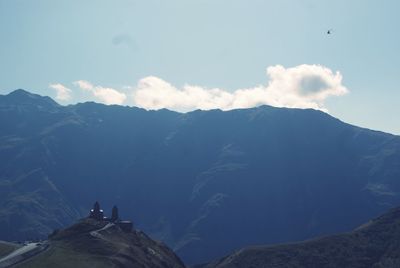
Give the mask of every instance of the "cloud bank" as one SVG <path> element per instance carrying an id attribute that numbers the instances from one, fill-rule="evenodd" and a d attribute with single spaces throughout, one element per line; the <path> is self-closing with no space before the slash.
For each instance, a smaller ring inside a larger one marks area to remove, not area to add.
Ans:
<path id="1" fill-rule="evenodd" d="M 120 105 L 124 103 L 127 98 L 126 94 L 122 93 L 115 89 L 99 86 L 95 86 L 90 83 L 90 82 L 82 80 L 78 80 L 80 81 L 75 81 L 73 84 L 77 86 L 81 89 L 90 93 L 98 100 L 103 103 L 108 104 L 116 104 Z"/>
<path id="2" fill-rule="evenodd" d="M 71 93 L 72 93 L 71 89 L 70 89 L 66 87 L 61 84 L 57 83 L 58 84 L 51 84 L 48 86 L 56 91 L 56 99 L 60 101 L 67 101 L 71 99 Z"/>
<path id="3" fill-rule="evenodd" d="M 318 65 L 301 65 L 291 68 L 284 68 L 281 64 L 267 68 L 267 75 L 269 78 L 269 83 L 265 86 L 261 85 L 250 88 L 241 89 L 231 92 L 217 88 L 206 88 L 198 86 L 186 85 L 181 88 L 177 88 L 162 79 L 152 76 L 146 77 L 140 80 L 133 95 L 135 105 L 147 109 L 157 109 L 166 108 L 179 111 L 188 111 L 198 109 L 208 110 L 211 109 L 218 109 L 227 110 L 239 108 L 248 108 L 266 104 L 278 107 L 303 108 L 312 108 L 322 110 L 326 110 L 324 103 L 327 98 L 331 96 L 338 96 L 346 94 L 348 91 L 342 84 L 342 75 L 338 72 L 334 73 L 328 68 Z"/>
<path id="4" fill-rule="evenodd" d="M 149 110 L 155 110 L 165 108 L 172 110 L 183 112 L 199 109 L 205 110 L 214 109 L 228 110 L 240 108 L 250 108 L 265 104 L 278 107 L 301 108 L 310 108 L 327 111 L 325 104 L 326 99 L 332 96 L 341 96 L 348 92 L 347 88 L 342 85 L 342 75 L 338 72 L 334 72 L 328 68 L 320 65 L 308 65 L 304 64 L 290 68 L 286 68 L 280 65 L 268 67 L 266 71 L 269 81 L 267 85 L 260 85 L 248 88 L 238 89 L 233 92 L 218 88 L 208 88 L 192 85 L 185 85 L 179 88 L 158 77 L 150 76 L 143 78 L 133 87 L 124 87 L 124 92 L 128 89 L 131 93 L 124 93 L 119 90 L 107 87 L 96 86 L 85 80 L 74 81 L 74 85 L 84 92 L 88 93 L 98 101 L 107 104 L 131 104 Z M 57 99 L 64 100 L 70 100 L 71 90 L 60 84 L 54 84 L 49 86 L 57 91 Z"/>

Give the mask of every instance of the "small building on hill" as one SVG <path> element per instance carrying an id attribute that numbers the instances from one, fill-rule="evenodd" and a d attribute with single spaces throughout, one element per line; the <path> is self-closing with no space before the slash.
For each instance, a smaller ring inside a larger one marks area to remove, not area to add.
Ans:
<path id="1" fill-rule="evenodd" d="M 131 232 L 133 228 L 133 224 L 132 221 L 119 221 L 115 223 L 125 232 Z"/>
<path id="2" fill-rule="evenodd" d="M 114 204 L 114 208 L 113 206 L 112 211 L 111 222 L 114 222 L 119 221 L 119 217 L 117 205 L 116 207 Z"/>
<path id="3" fill-rule="evenodd" d="M 99 220 L 99 221 L 104 219 L 104 213 L 102 209 L 100 209 L 100 206 L 98 202 L 96 201 L 93 207 L 94 208 L 90 210 L 89 218 L 93 218 L 94 219 Z"/>
<path id="4" fill-rule="evenodd" d="M 117 206 L 112 207 L 112 214 L 111 218 L 108 218 L 104 216 L 104 212 L 103 211 L 100 207 L 99 203 L 96 201 L 93 207 L 94 208 L 90 210 L 89 217 L 90 218 L 100 221 L 110 222 L 113 223 L 118 226 L 125 232 L 131 232 L 133 228 L 133 223 L 132 221 L 122 220 L 119 218 L 119 214 Z"/>

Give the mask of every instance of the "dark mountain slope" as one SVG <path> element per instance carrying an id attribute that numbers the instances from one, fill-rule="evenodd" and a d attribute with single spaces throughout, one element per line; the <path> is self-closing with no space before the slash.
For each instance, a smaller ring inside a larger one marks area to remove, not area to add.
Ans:
<path id="1" fill-rule="evenodd" d="M 354 232 L 320 238 L 299 243 L 273 246 L 255 246 L 242 249 L 228 256 L 204 266 L 197 266 L 205 268 L 262 267 L 268 268 L 289 267 L 301 268 L 305 267 L 309 268 L 340 267 L 362 268 L 366 267 L 377 268 L 393 268 L 400 267 L 400 209 L 396 208 L 353 231 Z"/>
<path id="2" fill-rule="evenodd" d="M 278 108 L 266 106 L 224 112 L 219 110 L 198 111 L 182 114 L 165 110 L 151 111 L 135 108 L 87 103 L 67 106 L 26 104 L 22 93 L 20 106 L 18 100 L 9 101 L 11 94 L 0 97 L 0 121 L 5 127 L 0 128 L 0 228 L 1 239 L 13 240 L 45 235 L 53 228 L 59 228 L 86 214 L 92 201 L 100 199 L 108 206 L 116 204 L 146 232 L 170 245 L 188 263 L 198 263 L 222 256 L 235 249 L 252 244 L 265 244 L 301 240 L 319 235 L 350 230 L 387 209 L 400 204 L 400 137 L 360 128 L 346 124 L 320 111 Z M 48 98 L 39 96 L 41 102 L 47 103 Z"/>
<path id="3" fill-rule="evenodd" d="M 225 127 L 207 128 L 203 126 L 201 132 L 181 134 L 194 140 L 206 140 L 205 144 L 213 144 L 208 141 L 222 136 L 219 148 L 214 151 L 213 155 L 218 157 L 208 169 L 197 175 L 191 198 L 193 209 L 196 213 L 186 232 L 185 236 L 176 247 L 182 256 L 190 255 L 194 257 L 193 248 L 199 251 L 208 249 L 210 255 L 221 256 L 227 247 L 235 248 L 238 244 L 247 245 L 267 241 L 271 243 L 300 240 L 317 235 L 349 230 L 393 204 L 398 204 L 398 183 L 399 139 L 390 135 L 357 128 L 343 123 L 325 114 L 310 110 L 276 109 L 269 107 L 261 107 L 256 109 L 222 112 L 199 112 L 198 116 L 205 116 L 196 120 L 198 126 L 205 122 L 211 125 L 214 119 Z M 376 159 L 383 162 L 387 170 L 392 170 L 393 174 L 387 176 L 388 180 L 384 182 L 377 178 L 384 178 L 383 174 L 372 177 Z M 381 152 L 387 148 L 393 148 L 389 158 L 398 160 L 386 161 L 389 156 Z M 374 156 L 376 147 L 382 156 L 378 157 Z M 208 241 L 213 241 L 212 249 L 207 246 Z"/>

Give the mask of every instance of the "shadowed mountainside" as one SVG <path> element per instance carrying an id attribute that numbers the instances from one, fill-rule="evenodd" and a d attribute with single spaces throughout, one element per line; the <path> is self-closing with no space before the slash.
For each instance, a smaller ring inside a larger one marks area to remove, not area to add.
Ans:
<path id="1" fill-rule="evenodd" d="M 245 248 L 238 251 L 219 260 L 203 266 L 196 266 L 196 268 L 243 268 L 247 267 L 286 268 L 292 267 L 301 268 L 321 268 L 330 267 L 334 268 L 338 267 L 361 268 L 367 267 L 376 268 L 395 268 L 400 267 L 400 208 L 396 208 L 349 233 L 324 237 L 303 242 L 283 245 L 271 246 L 257 246 Z"/>
<path id="2" fill-rule="evenodd" d="M 61 228 L 86 215 L 92 200 L 102 200 L 107 210 L 115 203 L 126 213 L 125 217 L 134 219 L 138 227 L 172 247 L 188 264 L 199 263 L 225 255 L 234 250 L 248 245 L 278 243 L 302 240 L 320 235 L 351 230 L 367 220 L 400 203 L 400 137 L 349 125 L 322 112 L 309 109 L 292 109 L 263 106 L 251 109 L 198 111 L 182 114 L 166 110 L 148 111 L 137 108 L 87 103 L 65 106 L 60 106 L 48 97 L 43 97 L 21 90 L 0 97 L 0 237 L 5 240 L 19 240 L 45 236 L 55 228 Z"/>

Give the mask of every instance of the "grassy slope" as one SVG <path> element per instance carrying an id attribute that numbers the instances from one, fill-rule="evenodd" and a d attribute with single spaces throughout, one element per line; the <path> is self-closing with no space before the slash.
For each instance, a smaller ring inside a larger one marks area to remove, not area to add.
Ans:
<path id="1" fill-rule="evenodd" d="M 17 267 L 31 268 L 52 267 L 66 268 L 69 267 L 83 267 L 81 268 L 90 267 L 111 267 L 110 263 L 104 258 L 94 256 L 85 252 L 79 252 L 68 246 L 63 243 L 57 242 L 52 242 L 50 248 L 44 252 L 29 260 L 16 266 Z"/>
<path id="2" fill-rule="evenodd" d="M 8 242 L 0 241 L 0 258 L 5 256 L 7 255 L 19 247 L 19 245 Z"/>
<path id="3" fill-rule="evenodd" d="M 184 266 L 176 255 L 169 249 L 161 243 L 152 240 L 143 233 L 139 231 L 134 230 L 130 233 L 125 233 L 115 226 L 100 232 L 100 238 L 91 236 L 90 232 L 98 229 L 104 227 L 105 223 L 94 221 L 95 220 L 85 219 L 74 225 L 51 236 L 49 249 L 43 252 L 21 264 L 18 267 L 90 267 L 171 267 L 182 268 Z"/>

